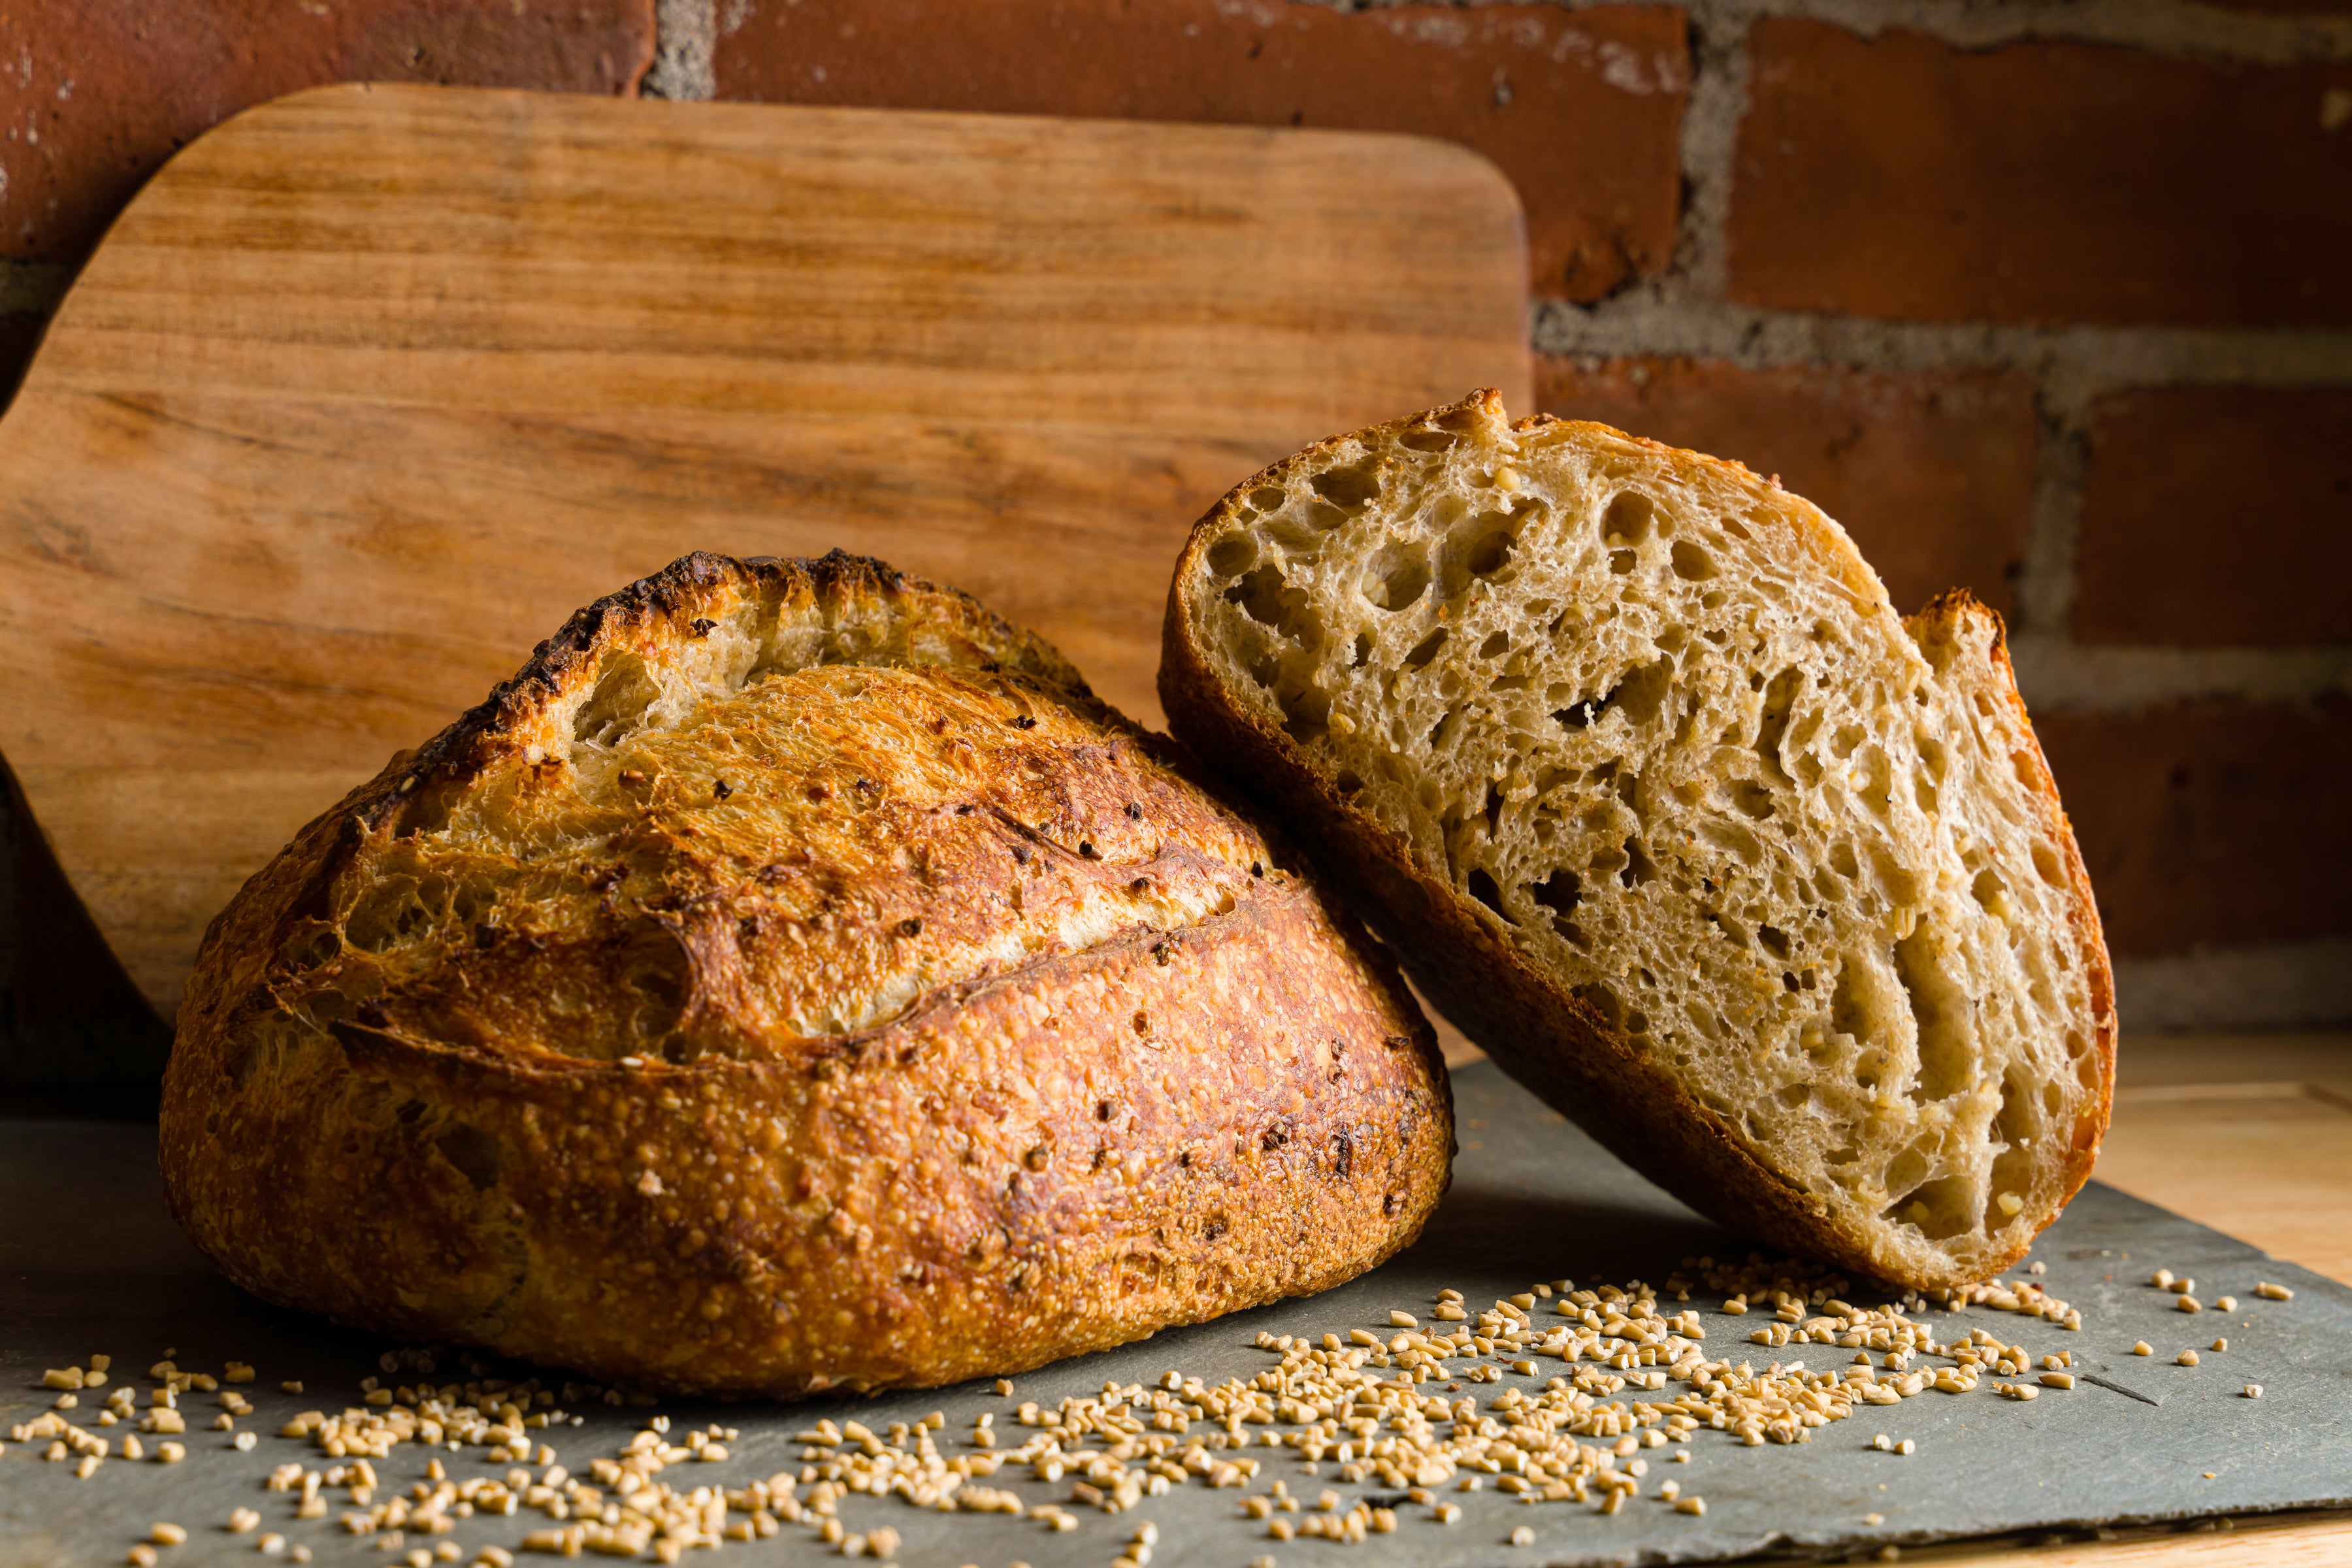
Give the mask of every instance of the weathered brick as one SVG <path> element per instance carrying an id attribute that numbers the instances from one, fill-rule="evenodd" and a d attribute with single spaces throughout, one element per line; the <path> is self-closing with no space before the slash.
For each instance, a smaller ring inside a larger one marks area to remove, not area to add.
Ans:
<path id="1" fill-rule="evenodd" d="M 1418 4 L 1347 13 L 1323 5 L 1223 0 L 805 0 L 724 12 L 715 66 L 720 97 L 769 101 L 1394 131 L 1453 139 L 1488 155 L 1515 183 L 1526 205 L 1535 288 L 1589 301 L 1663 268 L 1673 251 L 1679 200 L 1678 136 L 1688 76 L 1685 17 L 1677 8 L 1501 4 L 1467 9 Z"/>
<path id="2" fill-rule="evenodd" d="M 12 5 L 0 16 L 0 256 L 79 260 L 139 184 L 178 147 L 239 110 L 300 89 L 336 81 L 384 80 L 530 88 L 607 94 L 632 92 L 651 60 L 653 0 L 371 0 L 290 5 L 257 0 L 173 0 L 168 4 L 114 4 L 95 0 Z"/>
<path id="3" fill-rule="evenodd" d="M 1539 397 L 1545 412 L 1596 419 L 1657 440 L 1739 460 L 1817 503 L 1846 527 L 1886 584 L 1897 607 L 1909 610 L 1947 587 L 1963 586 L 2006 613 L 2022 557 L 2035 481 L 2038 434 L 2032 384 L 2022 374 L 1948 372 L 1912 375 L 1819 366 L 1749 369 L 1716 360 L 1629 358 L 1588 363 L 1556 356 L 1539 365 Z"/>
<path id="4" fill-rule="evenodd" d="M 2345 780 L 2352 775 L 2352 700 L 2336 696 L 2310 706 L 2180 703 L 2127 715 L 2063 712 L 2037 716 L 2036 726 L 2080 839 L 2112 949 L 2121 955 L 2174 953 L 2195 946 L 2304 940 L 2352 932 L 2352 906 L 2342 895 L 2352 878 L 2352 813 L 2344 809 Z"/>
<path id="5" fill-rule="evenodd" d="M 1750 106 L 1739 128 L 1727 230 L 1727 292 L 1741 302 L 1904 319 L 2283 325 L 2352 322 L 2352 127 L 2329 126 L 2352 106 L 2350 64 L 2272 66 L 2173 58 L 2121 47 L 2038 41 L 1974 51 L 1897 30 L 1866 38 L 1811 19 L 1759 20 L 1751 35 Z"/>
<path id="6" fill-rule="evenodd" d="M 2079 554 L 2074 629 L 2085 640 L 2199 646 L 2352 642 L 2352 388 L 2176 387 L 2131 391 L 2100 399 L 2094 406 L 2089 437 L 2090 467 Z"/>

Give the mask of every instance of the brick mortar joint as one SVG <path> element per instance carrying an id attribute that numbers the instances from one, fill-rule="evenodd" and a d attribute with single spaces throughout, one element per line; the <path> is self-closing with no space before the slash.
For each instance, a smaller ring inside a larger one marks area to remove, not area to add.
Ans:
<path id="1" fill-rule="evenodd" d="M 2037 391 L 2035 471 L 2021 561 L 2014 587 L 2016 631 L 2021 636 L 2049 637 L 2063 646 L 2075 605 L 2084 495 L 2089 462 L 2088 444 L 2082 430 L 2071 427 Z"/>
<path id="2" fill-rule="evenodd" d="M 2352 384 L 2352 330 L 2143 325 L 2043 327 L 1968 321 L 1907 321 L 1742 306 L 1708 298 L 1686 278 L 1669 272 L 1591 307 L 1556 299 L 1538 300 L 1531 313 L 1530 347 L 1540 355 L 1571 358 L 1685 357 L 1722 361 L 1747 369 L 1813 367 L 1910 374 L 1937 372 L 2017 371 L 2032 375 L 2062 428 L 2081 428 L 2094 402 L 2109 393 L 2156 385 L 2226 385 L 2315 388 Z"/>
<path id="3" fill-rule="evenodd" d="M 1977 0 L 1683 0 L 1678 4 L 1653 7 L 1683 9 L 1696 26 L 1740 31 L 1761 19 L 1797 18 L 1823 21 L 1867 37 L 1892 32 L 1916 33 L 1963 49 L 1979 50 L 2025 42 L 2079 43 L 2123 47 L 2172 58 L 2276 65 L 2352 60 L 2352 16 L 2276 16 L 2213 10 L 2188 0 L 2015 0 L 1990 5 Z M 1288 0 L 1345 13 L 1366 13 L 1428 4 L 1431 0 Z M 1547 0 L 1564 13 L 1649 5 L 1650 0 Z M 1456 10 L 1523 4 L 1525 0 L 1440 0 Z"/>
<path id="4" fill-rule="evenodd" d="M 1727 275 L 1727 225 L 1735 179 L 1739 126 L 1748 110 L 1749 76 L 1746 23 L 1693 15 L 1689 30 L 1691 81 L 1679 131 L 1678 152 L 1682 190 L 1675 255 L 1659 284 L 1678 295 L 1712 299 L 1721 296 Z"/>
<path id="5" fill-rule="evenodd" d="M 715 74 L 716 48 L 719 33 L 716 0 L 656 0 L 654 62 L 641 88 L 644 96 L 678 101 L 708 101 L 717 96 Z"/>

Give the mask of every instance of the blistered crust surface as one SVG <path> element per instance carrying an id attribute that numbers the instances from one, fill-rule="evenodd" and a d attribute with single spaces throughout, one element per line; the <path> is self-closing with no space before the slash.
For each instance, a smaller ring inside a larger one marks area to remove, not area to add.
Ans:
<path id="1" fill-rule="evenodd" d="M 1444 1186 L 1451 1118 L 1433 1041 L 1393 973 L 1246 821 L 1187 781 L 1176 756 L 1100 706 L 1053 650 L 957 596 L 839 555 L 816 563 L 689 559 L 583 614 L 486 704 L 315 823 L 214 924 L 165 1087 L 164 1163 L 176 1214 L 234 1278 L 266 1297 L 395 1332 L 456 1338 L 646 1385 L 752 1394 L 932 1383 L 1019 1368 L 1344 1279 L 1411 1239 Z"/>
<path id="2" fill-rule="evenodd" d="M 2106 963 L 2082 867 L 2011 679 L 1997 619 L 1960 594 L 1903 623 L 1842 531 L 1812 507 L 1742 469 L 1590 426 L 1539 419 L 1511 426 L 1491 395 L 1327 443 L 1240 486 L 1195 530 L 1172 593 L 1162 694 L 1177 731 L 1219 764 L 1235 763 L 1343 859 L 1411 964 L 1460 939 L 1493 949 L 1498 980 L 1528 994 L 1463 998 L 1491 1019 L 1489 1048 L 1532 1082 L 1577 1083 L 1582 1119 L 1715 1211 L 1796 1215 L 1857 1268 L 1926 1285 L 1981 1277 L 2019 1254 L 2084 1177 L 2105 1121 L 2115 1026 Z M 1576 1063 L 1533 1060 L 1527 1025 L 1549 1014 L 1554 1048 Z M 1441 911 L 1420 917 L 1398 877 L 1441 890 Z"/>

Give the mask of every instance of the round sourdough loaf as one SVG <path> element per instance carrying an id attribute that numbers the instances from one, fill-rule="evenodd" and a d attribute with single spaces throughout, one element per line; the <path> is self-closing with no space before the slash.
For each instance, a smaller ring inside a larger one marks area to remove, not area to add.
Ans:
<path id="1" fill-rule="evenodd" d="M 1431 1033 L 1385 954 L 1321 898 L 1286 850 L 1190 779 L 1182 753 L 1101 705 L 1054 648 L 958 595 L 838 552 L 815 562 L 692 556 L 583 610 L 487 701 L 310 824 L 211 924 L 182 1015 L 162 1111 L 162 1162 L 174 1215 L 234 1280 L 264 1298 L 393 1334 L 459 1341 L 651 1389 L 772 1395 L 937 1384 L 1017 1370 L 1343 1281 L 1411 1241 L 1444 1188 L 1453 1139 L 1448 1089 Z"/>

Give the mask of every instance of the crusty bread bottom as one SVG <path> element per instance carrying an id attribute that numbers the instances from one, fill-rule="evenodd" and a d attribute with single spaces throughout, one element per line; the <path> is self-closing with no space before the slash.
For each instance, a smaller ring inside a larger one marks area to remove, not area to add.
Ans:
<path id="1" fill-rule="evenodd" d="M 1592 426 L 1539 418 L 1512 426 L 1491 393 L 1452 408 L 1331 440 L 1241 485 L 1194 531 L 1172 590 L 1160 686 L 1173 728 L 1207 759 L 1236 769 L 1354 888 L 1418 981 L 1488 1051 L 1660 1181 L 1705 1209 L 1879 1277 L 1930 1288 L 1982 1278 L 2017 1258 L 2085 1177 L 2105 1122 L 2115 1035 L 2108 967 L 2082 864 L 2014 686 L 1996 616 L 1956 593 L 1904 623 L 1844 533 L 1815 509 L 1741 468 Z"/>

